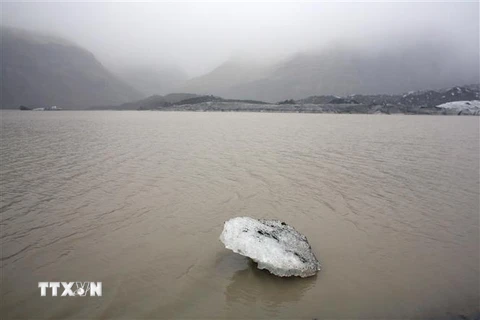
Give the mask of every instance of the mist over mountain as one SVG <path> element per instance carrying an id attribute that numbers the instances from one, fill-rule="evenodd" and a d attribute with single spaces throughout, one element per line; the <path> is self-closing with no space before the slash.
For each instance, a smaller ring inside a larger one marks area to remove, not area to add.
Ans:
<path id="1" fill-rule="evenodd" d="M 479 82 L 479 64 L 478 55 L 465 53 L 448 43 L 437 41 L 417 41 L 402 47 L 386 48 L 379 50 L 370 50 L 347 45 L 330 47 L 322 51 L 299 53 L 284 61 L 268 67 L 257 67 L 253 64 L 228 62 L 205 75 L 189 81 L 183 90 L 191 93 L 221 95 L 225 97 L 260 100 L 273 102 L 291 98 L 296 99 L 314 95 L 387 94 L 399 94 L 407 91 L 432 89 Z"/>
<path id="2" fill-rule="evenodd" d="M 82 108 L 94 105 L 102 105 L 117 104 L 140 98 L 142 94 L 107 70 L 95 57 L 92 53 L 63 38 L 2 26 L 1 87 L 2 93 L 1 102 L 1 108 L 16 108 L 20 105 L 31 106 L 50 106 L 55 105 L 65 108 Z"/>
<path id="3" fill-rule="evenodd" d="M 167 94 L 173 92 L 178 88 L 184 85 L 188 78 L 188 76 L 184 70 L 177 66 L 173 65 L 160 66 L 150 65 L 145 65 L 141 66 L 126 66 L 115 72 L 123 80 L 139 91 L 145 96 L 149 96 L 159 94 Z"/>
<path id="4" fill-rule="evenodd" d="M 307 54 L 339 50 L 349 51 L 360 59 L 368 52 L 386 55 L 391 49 L 398 58 L 408 46 L 426 47 L 430 42 L 442 43 L 456 51 L 460 56 L 464 54 L 479 54 L 479 2 L 427 2 L 423 1 L 395 2 L 364 2 L 360 3 L 344 2 L 230 3 L 207 2 L 197 3 L 169 2 L 111 3 L 107 2 L 90 3 L 78 2 L 4 2 L 2 6 L 2 24 L 59 35 L 92 52 L 99 61 L 115 73 L 124 73 L 123 69 L 146 67 L 159 71 L 157 66 L 178 66 L 192 78 L 207 74 L 234 56 L 240 56 L 246 62 L 250 57 L 264 65 L 271 66 L 296 54 Z M 241 64 L 254 65 L 253 61 Z M 433 55 L 442 54 L 434 51 Z M 129 72 L 134 77 L 135 72 Z"/>
<path id="5" fill-rule="evenodd" d="M 187 73 L 175 65 L 126 65 L 112 72 L 108 70 L 88 51 L 63 38 L 18 29 L 2 27 L 2 108 L 16 108 L 20 105 L 33 106 L 45 106 L 56 105 L 66 108 L 85 108 L 93 106 L 111 106 L 135 101 L 148 96 L 178 92 L 183 92 L 192 94 L 221 96 L 228 99 L 246 99 L 272 102 L 323 95 L 382 94 L 398 94 L 414 90 L 426 90 L 480 82 L 479 67 L 478 53 L 460 50 L 449 42 L 435 40 L 413 41 L 397 46 L 378 48 L 371 48 L 352 45 L 335 45 L 321 50 L 298 53 L 275 63 L 260 62 L 239 56 L 230 59 L 206 74 L 187 80 Z"/>
<path id="6" fill-rule="evenodd" d="M 226 99 L 257 100 L 272 102 L 323 95 L 380 94 L 398 94 L 410 91 L 435 89 L 479 83 L 479 2 L 443 3 L 410 2 L 360 3 L 201 3 L 93 3 L 7 2 L 2 5 L 2 107 L 58 105 L 64 107 L 112 106 L 174 92 L 220 96 Z M 8 28 L 3 25 L 35 31 L 29 32 Z"/>
<path id="7" fill-rule="evenodd" d="M 191 79 L 186 82 L 181 91 L 199 94 L 212 94 L 224 96 L 228 96 L 237 95 L 232 88 L 267 77 L 272 73 L 274 66 L 272 65 L 264 64 L 236 57 L 228 60 L 210 72 L 201 76 Z"/>

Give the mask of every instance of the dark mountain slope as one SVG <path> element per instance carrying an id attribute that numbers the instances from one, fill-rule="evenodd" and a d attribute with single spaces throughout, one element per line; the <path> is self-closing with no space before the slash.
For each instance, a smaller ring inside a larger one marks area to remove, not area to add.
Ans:
<path id="1" fill-rule="evenodd" d="M 199 96 L 195 94 L 183 93 L 172 93 L 164 96 L 158 95 L 153 95 L 144 99 L 136 101 L 120 104 L 122 105 L 98 106 L 92 107 L 89 109 L 96 110 L 138 110 L 136 109 L 145 110 L 157 109 L 177 103 L 183 100 L 192 99 L 199 97 Z"/>
<path id="2" fill-rule="evenodd" d="M 1 88 L 2 92 L 1 103 L 1 108 L 16 108 L 20 105 L 31 106 L 45 106 L 56 105 L 63 108 L 84 108 L 94 105 L 105 105 L 116 104 L 140 98 L 140 94 L 134 89 L 113 75 L 89 52 L 63 39 L 12 28 L 2 27 L 1 31 L 2 39 L 2 48 L 1 65 L 2 79 Z"/>
<path id="3" fill-rule="evenodd" d="M 435 107 L 445 103 L 457 101 L 471 101 L 480 99 L 480 84 L 471 84 L 473 85 L 458 86 L 436 90 L 416 91 L 411 91 L 407 93 L 399 95 L 387 95 L 383 94 L 375 95 L 364 95 L 358 94 L 345 97 L 336 97 L 329 95 L 313 96 L 295 101 L 300 104 L 327 104 L 332 103 L 332 100 L 339 99 L 344 101 L 349 100 L 355 101 L 361 104 L 372 105 L 399 105 L 409 107 Z"/>

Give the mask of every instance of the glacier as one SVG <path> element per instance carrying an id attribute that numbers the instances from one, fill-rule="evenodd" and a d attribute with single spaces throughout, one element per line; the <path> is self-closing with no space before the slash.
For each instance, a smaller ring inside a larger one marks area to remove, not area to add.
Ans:
<path id="1" fill-rule="evenodd" d="M 220 236 L 220 240 L 226 247 L 234 252 L 250 258 L 257 263 L 258 269 L 265 269 L 276 276 L 285 277 L 292 276 L 307 277 L 315 275 L 320 269 L 320 264 L 312 251 L 311 247 L 306 237 L 284 222 L 278 220 L 256 219 L 248 217 L 236 217 L 225 222 L 223 230 Z"/>
<path id="2" fill-rule="evenodd" d="M 435 107 L 444 109 L 448 113 L 461 114 L 476 115 L 480 115 L 480 101 L 478 100 L 474 100 L 470 101 L 458 101 L 450 102 L 438 105 Z"/>

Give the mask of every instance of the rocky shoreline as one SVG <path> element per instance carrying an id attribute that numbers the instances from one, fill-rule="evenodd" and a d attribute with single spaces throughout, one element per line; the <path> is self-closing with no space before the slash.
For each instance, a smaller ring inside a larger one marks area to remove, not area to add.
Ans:
<path id="1" fill-rule="evenodd" d="M 329 95 L 313 96 L 299 100 L 290 99 L 275 103 L 251 100 L 229 99 L 211 95 L 180 94 L 180 93 L 163 96 L 152 96 L 145 99 L 116 106 L 102 107 L 93 107 L 92 110 L 146 110 L 169 111 L 222 112 L 264 112 L 287 113 L 328 113 L 351 114 L 397 114 L 420 115 L 480 115 L 480 85 L 475 85 L 458 86 L 441 90 L 414 91 L 399 95 L 351 95 L 343 97 Z"/>
<path id="2" fill-rule="evenodd" d="M 108 110 L 169 111 L 216 112 L 256 112 L 279 113 L 321 113 L 344 114 L 381 114 L 392 115 L 396 114 L 415 115 L 469 115 L 480 116 L 480 84 L 473 85 L 459 86 L 446 89 L 422 91 L 414 91 L 400 95 L 387 95 L 383 94 L 371 95 L 351 95 L 342 97 L 330 95 L 313 96 L 299 100 L 290 99 L 274 103 L 261 101 L 240 99 L 229 99 L 211 95 L 201 95 L 186 93 L 174 93 L 163 96 L 159 95 L 154 95 L 144 99 L 119 105 L 90 107 L 86 110 Z M 31 110 L 85 110 L 85 108 L 76 109 L 38 106 L 20 106 L 19 109 L 24 111 Z"/>
<path id="3" fill-rule="evenodd" d="M 392 115 L 396 114 L 419 115 L 480 115 L 480 108 L 474 109 L 458 109 L 452 108 L 430 107 L 407 106 L 401 105 L 377 105 L 355 104 L 260 104 L 216 102 L 204 102 L 206 103 L 176 105 L 152 109 L 137 109 L 140 110 L 170 111 L 216 112 L 254 112 L 277 113 L 318 113 L 341 114 L 381 114 Z"/>

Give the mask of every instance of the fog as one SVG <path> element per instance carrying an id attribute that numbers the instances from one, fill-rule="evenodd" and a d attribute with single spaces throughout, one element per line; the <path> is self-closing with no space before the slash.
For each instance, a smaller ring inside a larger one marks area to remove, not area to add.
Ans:
<path id="1" fill-rule="evenodd" d="M 361 50 L 393 49 L 431 40 L 446 42 L 457 48 L 461 56 L 478 57 L 479 40 L 479 2 L 439 3 L 391 3 L 384 3 L 147 3 L 2 3 L 2 24 L 56 34 L 71 40 L 94 53 L 103 64 L 114 69 L 127 66 L 176 66 L 184 70 L 190 78 L 209 71 L 232 57 L 240 57 L 269 63 L 283 59 L 295 53 L 316 50 L 333 45 L 354 45 Z"/>

